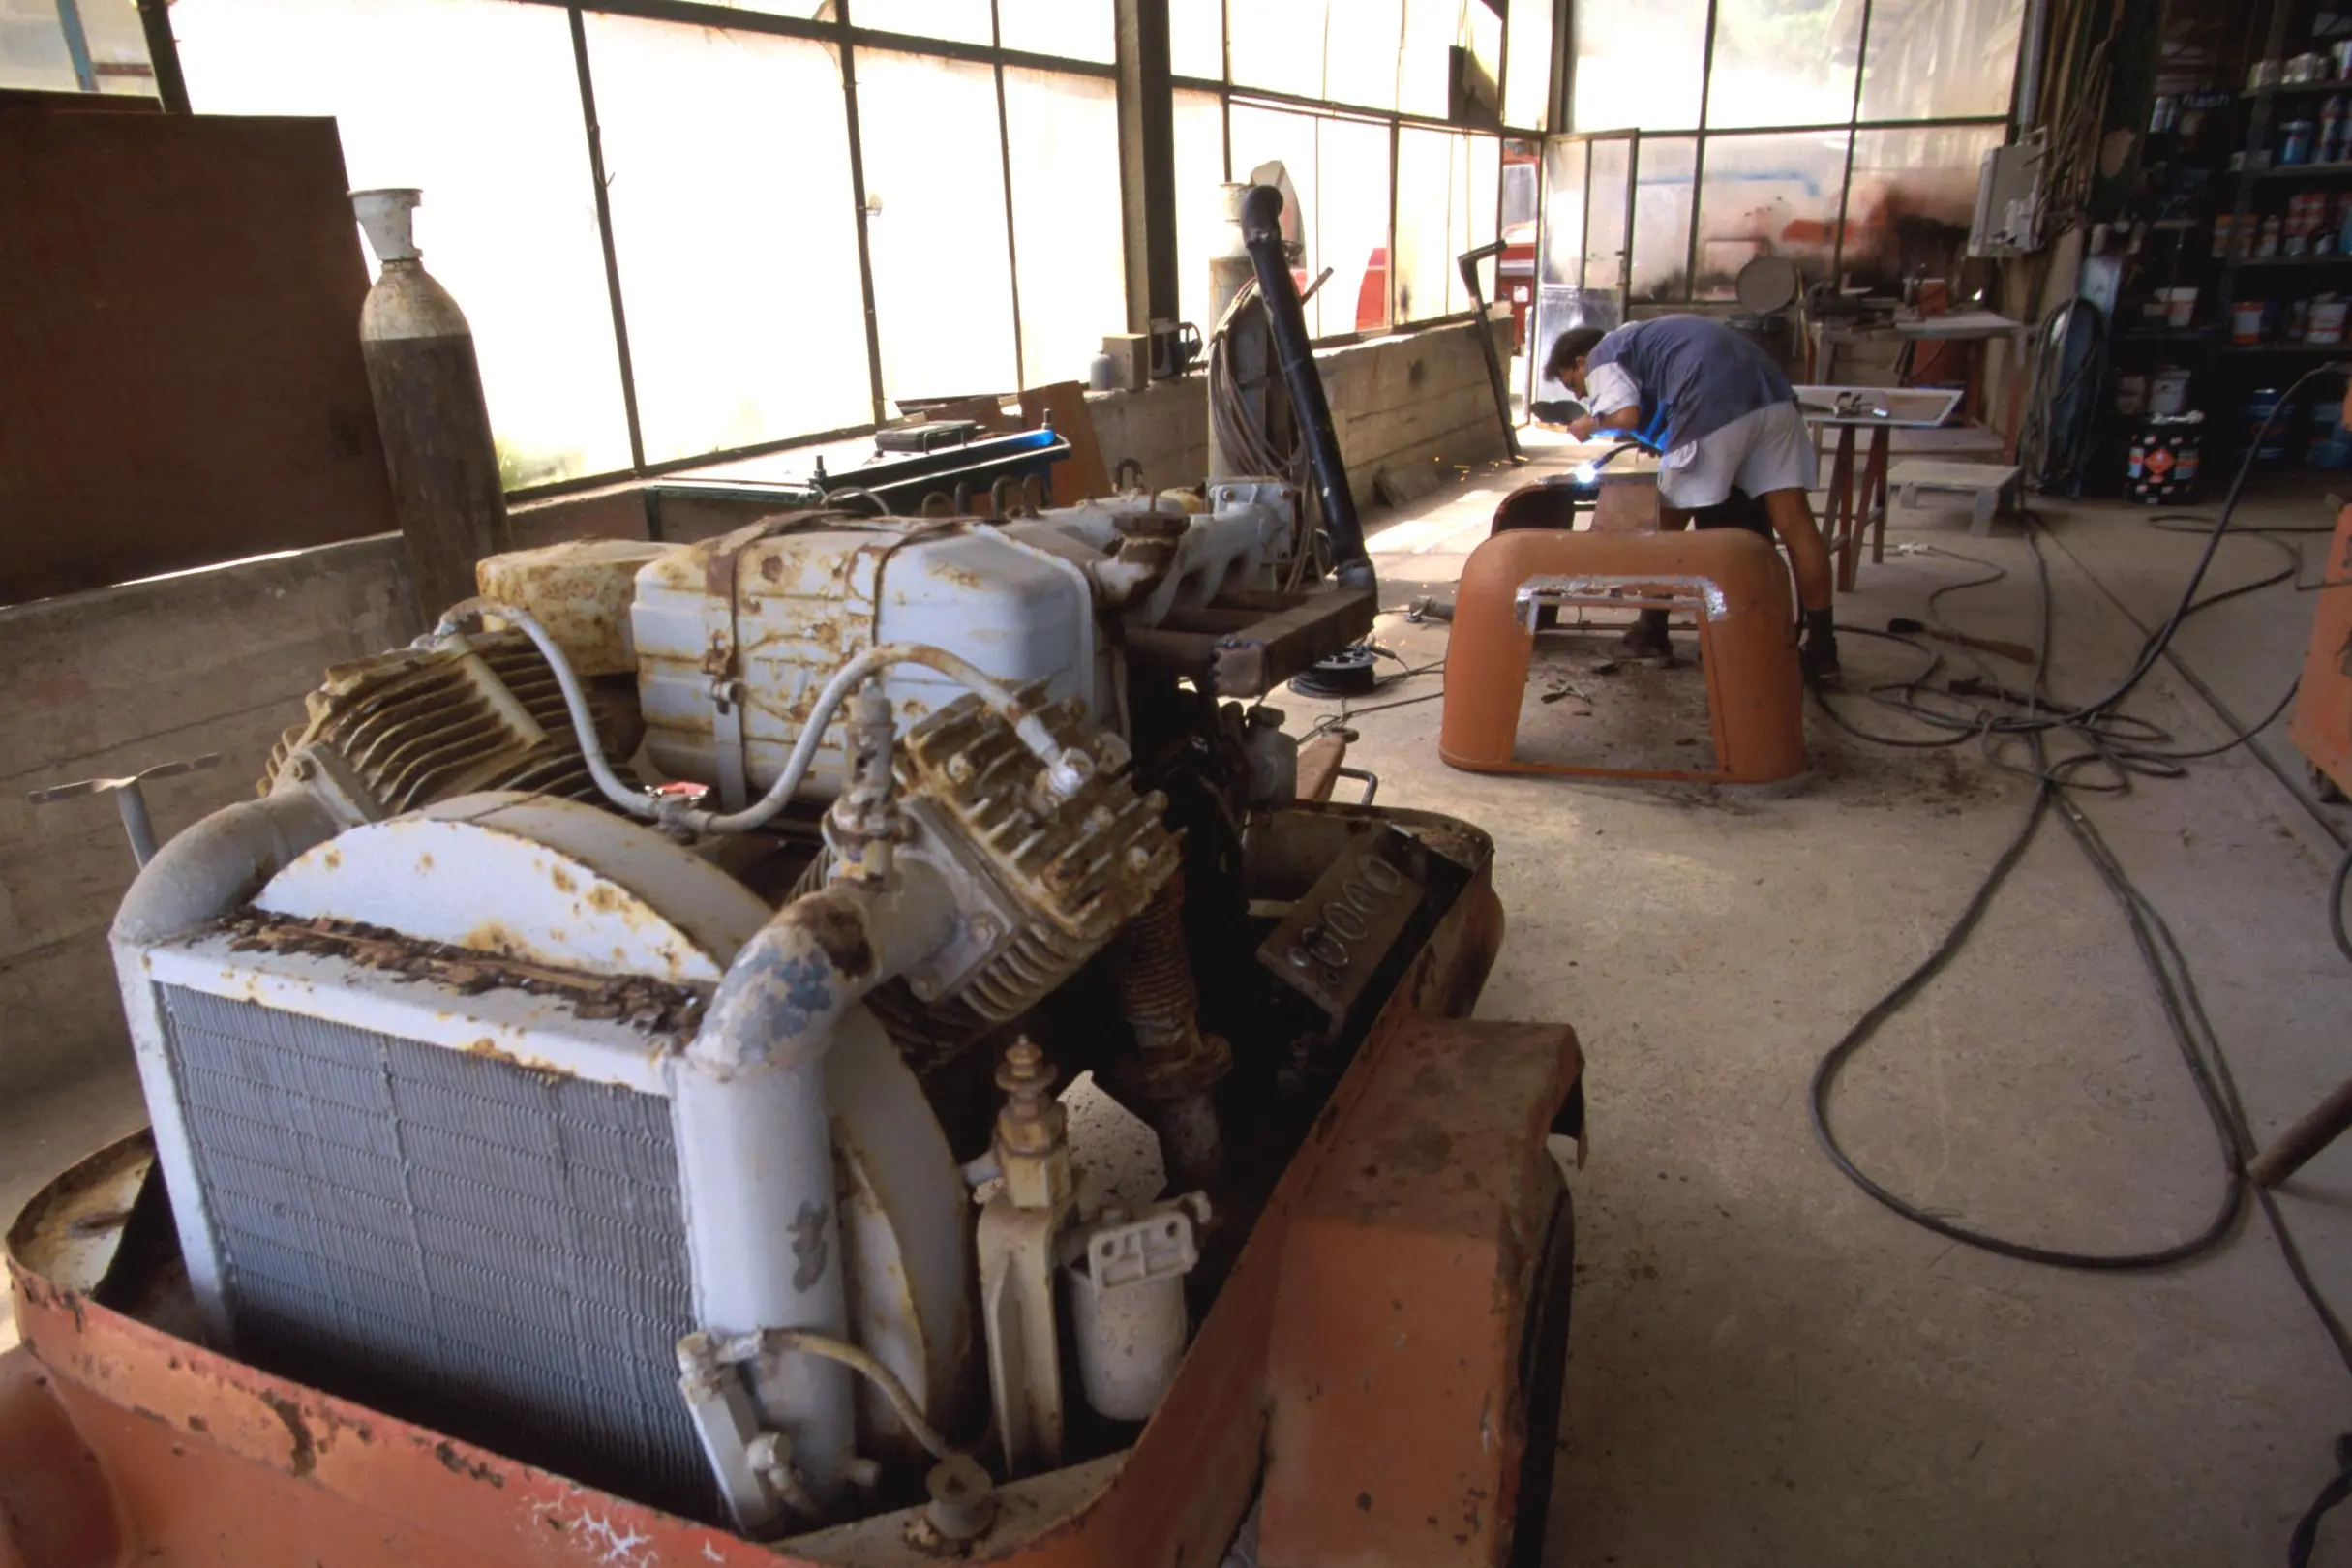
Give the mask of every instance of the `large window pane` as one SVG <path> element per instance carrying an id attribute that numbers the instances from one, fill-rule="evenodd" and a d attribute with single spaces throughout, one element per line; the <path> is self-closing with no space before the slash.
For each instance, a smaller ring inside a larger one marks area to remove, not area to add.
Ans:
<path id="1" fill-rule="evenodd" d="M 1011 390 L 1017 382 L 1003 169 L 993 73 L 981 65 L 860 49 L 857 53 L 860 136 L 867 198 L 869 245 L 886 396 L 895 401 Z"/>
<path id="2" fill-rule="evenodd" d="M 1619 129 L 1691 130 L 1699 128 L 1708 0 L 1645 0 L 1637 7 L 1618 0 L 1574 0 L 1574 61 L 1570 108 L 1572 130 L 1590 132 Z"/>
<path id="3" fill-rule="evenodd" d="M 119 95 L 155 96 L 155 79 L 135 0 L 79 0 L 75 8 L 89 72 L 86 81 L 75 68 L 64 30 L 57 0 L 0 0 L 0 87 L 61 92 L 91 91 Z"/>
<path id="4" fill-rule="evenodd" d="M 1232 0 L 1227 15 L 1231 67 L 1235 84 L 1319 98 L 1324 96 L 1325 0 Z"/>
<path id="5" fill-rule="evenodd" d="M 1208 317 L 1211 290 L 1208 259 L 1223 244 L 1221 186 L 1225 179 L 1223 111 L 1220 99 L 1209 93 L 1177 91 L 1173 103 L 1175 185 L 1178 230 L 1179 299 L 1181 318 L 1196 323 L 1205 341 L 1217 324 Z"/>
<path id="6" fill-rule="evenodd" d="M 838 63 L 830 45 L 588 14 L 585 18 L 609 183 L 610 200 L 647 458 L 657 462 L 860 423 L 871 416 L 862 313 L 837 307 L 860 294 Z"/>
<path id="7" fill-rule="evenodd" d="M 1171 70 L 1175 75 L 1221 81 L 1223 75 L 1223 27 L 1221 0 L 1168 0 Z"/>
<path id="8" fill-rule="evenodd" d="M 1583 286 L 1583 253 L 1588 202 L 1589 146 L 1583 142 L 1555 138 L 1543 145 L 1541 174 L 1545 184 L 1542 204 L 1542 227 L 1539 248 L 1539 283 L 1548 286 Z"/>
<path id="9" fill-rule="evenodd" d="M 1585 230 L 1583 286 L 1595 290 L 1616 290 L 1627 285 L 1629 242 L 1627 202 L 1633 180 L 1632 138 L 1619 136 L 1591 143 L 1587 197 L 1589 208 Z"/>
<path id="10" fill-rule="evenodd" d="M 194 106 L 198 112 L 332 115 L 338 119 L 347 171 L 353 187 L 418 186 L 424 194 L 415 232 L 427 264 L 468 314 L 504 472 L 510 487 L 627 467 L 629 452 L 573 51 L 565 13 L 552 7 L 489 0 L 380 0 L 330 5 L 312 0 L 179 0 L 170 13 Z"/>
<path id="11" fill-rule="evenodd" d="M 1500 232 L 1501 137 L 1475 134 L 1462 139 L 1464 200 L 1462 204 L 1457 256 L 1497 237 Z M 1490 258 L 1480 266 L 1480 296 L 1491 306 L 1500 297 L 1496 259 Z M 1473 308 L 1457 265 L 1449 271 L 1451 307 L 1460 312 Z"/>
<path id="12" fill-rule="evenodd" d="M 1455 275 L 1455 257 L 1465 248 L 1470 226 L 1467 153 L 1469 136 L 1406 126 L 1400 130 L 1398 147 L 1396 233 L 1398 321 L 1404 322 L 1434 317 L 1462 307 L 1460 283 Z M 1493 226 L 1492 195 L 1484 225 Z"/>
<path id="13" fill-rule="evenodd" d="M 1332 15 L 1326 43 L 1326 95 L 1336 102 L 1392 110 L 1397 106 L 1402 36 L 1404 23 L 1404 0 L 1342 0 Z"/>
<path id="14" fill-rule="evenodd" d="M 1031 385 L 1069 379 L 1084 380 L 1104 334 L 1125 330 L 1126 317 L 1120 174 L 1114 84 L 1107 79 L 1010 69 L 1005 74 L 1006 112 L 1012 177 L 1024 379 Z"/>
<path id="15" fill-rule="evenodd" d="M 1397 107 L 1406 112 L 1443 118 L 1449 111 L 1450 46 L 1473 43 L 1467 15 L 1474 12 L 1496 23 L 1495 41 L 1499 43 L 1499 24 L 1482 0 L 1406 0 L 1402 45 L 1397 61 Z"/>
<path id="16" fill-rule="evenodd" d="M 1642 137 L 1639 143 L 1634 239 L 1632 247 L 1630 289 L 1635 300 L 1669 301 L 1688 298 L 1688 254 L 1693 209 L 1696 137 Z"/>
<path id="17" fill-rule="evenodd" d="M 1504 116 L 1505 124 L 1517 130 L 1549 130 L 1551 69 L 1553 45 L 1553 0 L 1509 0 Z"/>
<path id="18" fill-rule="evenodd" d="M 2009 109 L 2024 0 L 1874 0 L 1864 64 L 1860 117 L 1867 121 L 2006 114 Z"/>
<path id="19" fill-rule="evenodd" d="M 1309 304 L 1311 329 L 1321 336 L 1383 329 L 1388 316 L 1386 253 L 1389 217 L 1389 134 L 1386 126 L 1356 121 L 1327 120 L 1319 122 L 1314 274 L 1329 266 L 1334 272 Z"/>
<path id="20" fill-rule="evenodd" d="M 1845 123 L 1851 117 L 1863 7 L 1853 0 L 1717 0 L 1713 68 L 1708 89 L 1707 126 L 1713 128 Z"/>
<path id="21" fill-rule="evenodd" d="M 1318 336 L 1337 335 L 1385 324 L 1385 278 L 1388 209 L 1387 128 L 1383 125 L 1323 119 L 1308 114 L 1238 105 L 1232 109 L 1232 166 L 1236 179 L 1246 180 L 1271 161 L 1280 160 L 1297 195 L 1297 236 L 1305 246 L 1302 284 L 1310 284 L 1328 265 L 1334 273 L 1307 305 L 1308 327 Z M 1214 324 L 1202 321 L 1205 334 Z"/>
<path id="22" fill-rule="evenodd" d="M 1963 255 L 1973 212 L 1980 162 L 1985 152 L 2004 143 L 2005 127 L 1988 126 L 1869 131 L 1856 133 L 1842 266 L 1853 284 L 1892 292 L 1906 275 L 1948 276 Z"/>
<path id="23" fill-rule="evenodd" d="M 1780 255 L 1795 260 L 1807 285 L 1829 278 L 1847 153 L 1848 133 L 1843 131 L 1710 137 L 1706 140 L 1698 209 L 1700 274 L 1694 293 L 1703 298 L 1731 298 L 1739 268 L 1758 256 Z"/>
<path id="24" fill-rule="evenodd" d="M 1109 63 L 1114 57 L 1112 0 L 997 0 L 1000 42 L 1005 48 Z"/>
<path id="25" fill-rule="evenodd" d="M 850 16 L 858 27 L 913 35 L 984 44 L 991 42 L 990 0 L 855 0 Z"/>

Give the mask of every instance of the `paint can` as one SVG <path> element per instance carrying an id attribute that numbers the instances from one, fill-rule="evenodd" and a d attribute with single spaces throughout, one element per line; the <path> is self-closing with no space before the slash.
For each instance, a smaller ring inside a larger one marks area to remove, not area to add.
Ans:
<path id="1" fill-rule="evenodd" d="M 2130 499 L 2148 505 L 2175 504 L 2194 499 L 2201 464 L 2201 415 L 2191 414 L 2176 418 L 2151 417 L 2136 430 L 2128 446 L 2125 495 Z"/>

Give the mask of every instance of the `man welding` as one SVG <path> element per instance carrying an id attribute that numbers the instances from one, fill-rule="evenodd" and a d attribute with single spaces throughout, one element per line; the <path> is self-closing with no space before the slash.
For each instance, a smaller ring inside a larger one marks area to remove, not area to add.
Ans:
<path id="1" fill-rule="evenodd" d="M 1606 332 L 1584 326 L 1556 337 L 1547 359 L 1547 376 L 1572 389 L 1590 411 L 1567 427 L 1582 441 L 1605 432 L 1634 436 L 1662 454 L 1658 481 L 1664 528 L 1739 527 L 1777 533 L 1792 561 L 1801 611 L 1800 665 L 1809 680 L 1834 683 L 1840 675 L 1832 612 L 1833 581 L 1829 555 L 1806 497 L 1819 478 L 1816 454 L 1791 384 L 1780 368 L 1750 341 L 1711 318 L 1678 314 L 1639 321 Z M 1629 657 L 1671 655 L 1665 610 L 1643 611 L 1622 646 Z"/>

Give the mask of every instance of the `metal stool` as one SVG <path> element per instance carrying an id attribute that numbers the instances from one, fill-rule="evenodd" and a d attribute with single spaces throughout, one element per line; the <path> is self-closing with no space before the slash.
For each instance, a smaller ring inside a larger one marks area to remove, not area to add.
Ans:
<path id="1" fill-rule="evenodd" d="M 1445 764 L 1466 769 L 1760 785 L 1794 777 L 1806 769 L 1792 586 L 1775 549 L 1753 533 L 1734 528 L 1674 533 L 1601 533 L 1526 528 L 1493 535 L 1471 554 L 1458 586 L 1438 748 Z M 1539 614 L 1557 605 L 1695 611 L 1717 767 L 1712 770 L 1628 769 L 1522 762 L 1513 757 Z"/>

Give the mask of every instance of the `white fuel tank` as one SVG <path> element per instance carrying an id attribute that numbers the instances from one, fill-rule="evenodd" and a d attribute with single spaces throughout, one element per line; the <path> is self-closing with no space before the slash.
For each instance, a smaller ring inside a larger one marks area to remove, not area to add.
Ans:
<path id="1" fill-rule="evenodd" d="M 1107 659 L 1098 635 L 1091 580 L 1074 562 L 973 522 L 889 518 L 851 520 L 835 514 L 801 523 L 772 519 L 708 541 L 670 550 L 638 571 L 631 618 L 648 751 L 660 771 L 727 788 L 736 756 L 744 787 L 755 796 L 778 776 L 822 686 L 844 662 L 871 645 L 920 643 L 955 652 L 1010 686 L 1044 680 L 1052 699 L 1077 698 L 1100 722 L 1107 718 Z M 883 678 L 901 731 L 964 694 L 960 684 L 924 667 L 900 664 Z M 840 726 L 850 708 L 844 703 L 829 729 L 801 795 L 823 800 L 837 793 L 845 771 Z"/>

